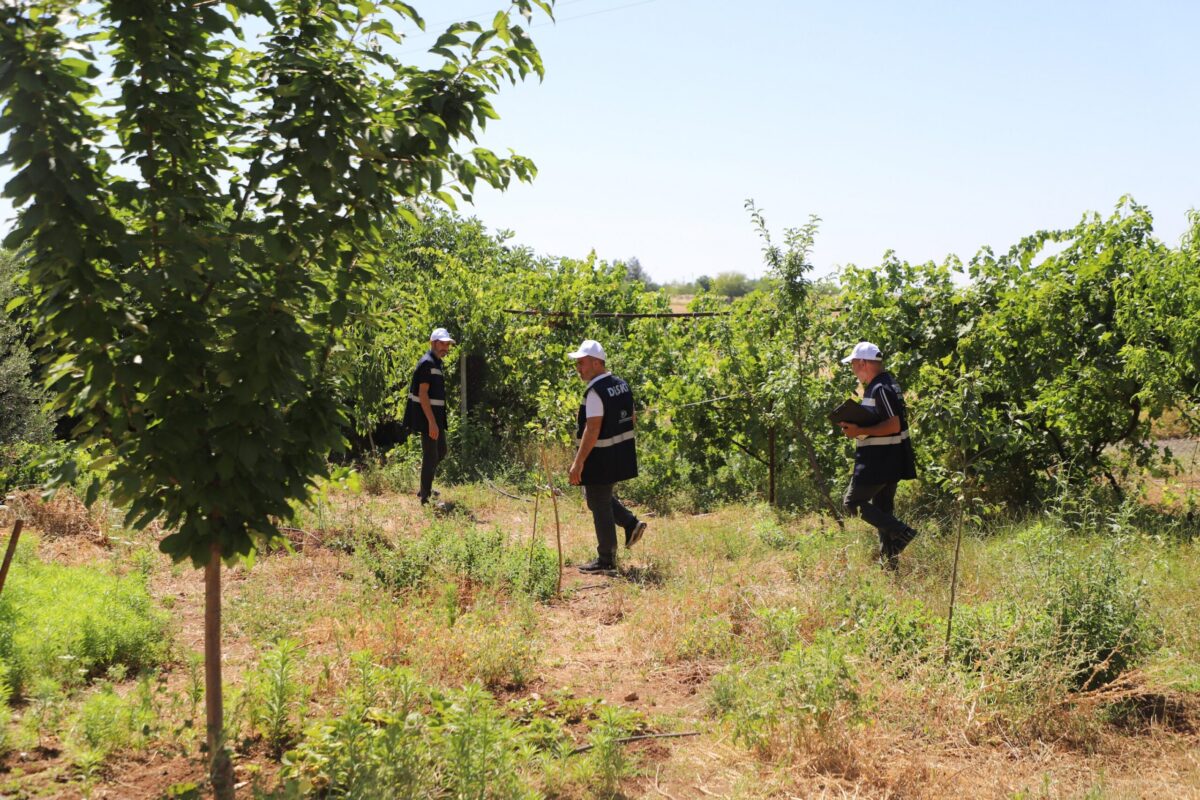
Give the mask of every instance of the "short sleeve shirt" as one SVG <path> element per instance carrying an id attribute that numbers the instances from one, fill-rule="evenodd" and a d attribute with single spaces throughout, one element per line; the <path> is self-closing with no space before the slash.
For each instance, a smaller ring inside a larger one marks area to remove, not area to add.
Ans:
<path id="1" fill-rule="evenodd" d="M 597 417 L 603 417 L 604 413 L 604 407 L 601 399 L 595 390 L 590 388 L 595 383 L 612 373 L 606 372 L 591 380 L 588 385 L 589 389 L 586 394 L 585 399 L 585 416 L 589 419 Z"/>

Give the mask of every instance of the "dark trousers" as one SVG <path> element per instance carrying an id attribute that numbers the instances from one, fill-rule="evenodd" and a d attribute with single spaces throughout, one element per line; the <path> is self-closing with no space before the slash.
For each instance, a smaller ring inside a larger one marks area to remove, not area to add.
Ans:
<path id="1" fill-rule="evenodd" d="M 617 548 L 616 525 L 620 526 L 627 531 L 633 528 L 638 522 L 637 517 L 622 504 L 614 495 L 614 484 L 584 485 L 584 490 L 587 506 L 592 513 L 598 545 L 598 553 L 600 560 L 615 563 Z"/>
<path id="2" fill-rule="evenodd" d="M 882 549 L 886 555 L 898 555 L 916 535 L 915 531 L 894 516 L 894 500 L 898 484 L 894 482 L 881 484 L 868 484 L 852 479 L 843 499 L 844 508 L 849 515 L 861 517 L 877 529 Z"/>
<path id="3" fill-rule="evenodd" d="M 422 503 L 426 503 L 432 494 L 432 484 L 439 464 L 447 455 L 446 433 L 443 428 L 439 433 L 438 439 L 434 440 L 426 433 L 421 433 L 422 457 L 420 484 L 418 495 Z"/>

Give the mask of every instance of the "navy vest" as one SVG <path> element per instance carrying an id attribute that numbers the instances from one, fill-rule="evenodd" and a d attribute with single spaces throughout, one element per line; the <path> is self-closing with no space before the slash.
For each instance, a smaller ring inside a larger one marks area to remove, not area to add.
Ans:
<path id="1" fill-rule="evenodd" d="M 430 350 L 425 353 L 418 362 L 411 379 L 404 420 L 406 427 L 415 432 L 427 433 L 427 421 L 419 402 L 419 384 L 424 383 L 429 385 L 428 394 L 436 422 L 444 435 L 447 426 L 445 385 L 442 360 L 437 358 Z"/>
<path id="2" fill-rule="evenodd" d="M 854 476 L 862 484 L 883 484 L 913 479 L 916 475 L 914 451 L 909 436 L 906 408 L 901 388 L 889 372 L 880 372 L 865 389 L 861 404 L 874 412 L 880 421 L 895 416 L 900 420 L 900 433 L 888 436 L 874 436 L 856 441 Z"/>
<path id="3" fill-rule="evenodd" d="M 576 439 L 581 440 L 586 422 L 586 399 L 588 391 L 595 391 L 601 400 L 604 410 L 598 440 L 585 461 L 580 482 L 584 485 L 596 485 L 611 484 L 636 477 L 638 473 L 634 429 L 634 400 L 630 388 L 626 382 L 610 374 L 596 381 L 585 391 L 584 400 L 578 411 Z"/>

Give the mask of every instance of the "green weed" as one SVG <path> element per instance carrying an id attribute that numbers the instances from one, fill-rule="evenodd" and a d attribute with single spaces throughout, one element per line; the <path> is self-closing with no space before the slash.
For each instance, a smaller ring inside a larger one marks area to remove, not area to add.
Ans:
<path id="1" fill-rule="evenodd" d="M 0 660 L 0 757 L 4 756 L 11 748 L 11 741 L 9 726 L 12 716 L 12 711 L 9 704 L 11 699 L 12 691 L 8 678 L 8 665 Z"/>
<path id="2" fill-rule="evenodd" d="M 537 661 L 536 646 L 537 620 L 530 606 L 518 606 L 514 619 L 507 618 L 492 606 L 482 606 L 461 620 L 462 632 L 467 644 L 467 658 L 473 677 L 489 688 L 521 688 L 532 678 Z"/>
<path id="3" fill-rule="evenodd" d="M 303 710 L 303 690 L 296 677 L 303 651 L 295 640 L 279 639 L 262 655 L 258 668 L 249 680 L 250 691 L 249 714 L 251 725 L 263 735 L 273 754 L 278 757 L 293 740 L 302 722 Z"/>
<path id="4" fill-rule="evenodd" d="M 457 692 L 437 693 L 420 683 L 407 669 L 382 669 L 359 657 L 355 665 L 358 676 L 344 693 L 345 711 L 340 716 L 316 723 L 296 749 L 284 757 L 284 776 L 310 787 L 315 795 L 349 797 L 425 797 L 450 796 L 472 800 L 515 800 L 534 796 L 517 768 L 526 755 L 515 728 L 484 689 L 475 683 Z"/>
<path id="5" fill-rule="evenodd" d="M 639 716 L 625 709 L 605 704 L 599 710 L 597 723 L 593 728 L 589 737 L 590 750 L 588 761 L 594 776 L 593 783 L 595 796 L 602 798 L 616 797 L 621 781 L 636 772 L 636 763 L 620 740 L 635 732 L 641 724 Z"/>
<path id="6" fill-rule="evenodd" d="M 479 584 L 528 594 L 542 600 L 552 597 L 557 589 L 558 570 L 557 555 L 539 541 L 534 543 L 531 567 L 530 550 L 524 545 L 510 544 L 503 532 L 498 529 L 483 531 L 473 528 L 459 530 L 444 524 L 431 526 L 420 538 L 400 542 L 395 548 L 371 555 L 373 572 L 380 583 L 394 589 L 405 589 L 423 586 L 434 576 L 452 577 L 457 576 Z"/>
<path id="7" fill-rule="evenodd" d="M 115 576 L 104 566 L 73 567 L 41 562 L 31 557 L 12 573 L 0 599 L 0 658 L 9 665 L 9 683 L 17 694 L 23 693 L 28 683 L 43 674 L 70 686 L 102 673 L 116 664 L 134 672 L 158 665 L 167 653 L 166 616 L 153 605 L 142 575 Z"/>
<path id="8" fill-rule="evenodd" d="M 853 725 L 863 721 L 868 702 L 858 689 L 858 680 L 850 664 L 843 639 L 828 629 L 821 631 L 812 643 L 797 645 L 786 651 L 778 662 L 747 668 L 734 666 L 714 677 L 709 702 L 715 713 L 733 725 L 735 739 L 765 755 L 779 754 L 804 748 L 814 742 L 825 744 L 838 733 L 839 725 Z"/>
<path id="9" fill-rule="evenodd" d="M 142 744 L 157 726 L 154 706 L 149 702 L 145 691 L 136 691 L 125 697 L 119 695 L 111 684 L 105 683 L 83 701 L 71 721 L 68 737 L 75 755 L 74 759 L 80 768 L 93 759 L 103 760 L 108 754 Z"/>

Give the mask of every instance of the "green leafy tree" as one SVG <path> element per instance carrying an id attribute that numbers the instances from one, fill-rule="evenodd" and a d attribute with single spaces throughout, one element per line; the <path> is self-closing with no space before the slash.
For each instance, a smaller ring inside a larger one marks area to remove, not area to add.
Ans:
<path id="1" fill-rule="evenodd" d="M 172 532 L 161 542 L 162 551 L 205 568 L 208 731 L 215 789 L 221 797 L 233 794 L 221 731 L 219 617 L 220 560 L 249 554 L 323 473 L 344 421 L 331 355 L 339 349 L 348 319 L 375 275 L 383 226 L 397 214 L 412 221 L 419 197 L 468 198 L 479 181 L 501 188 L 535 173 L 530 161 L 469 146 L 494 113 L 490 98 L 504 83 L 543 73 L 540 57 L 519 19 L 550 8 L 550 0 L 516 0 L 487 26 L 471 21 L 450 26 L 430 48 L 441 63 L 426 69 L 404 63 L 395 54 L 405 28 L 424 27 L 415 9 L 405 3 L 362 0 L 231 0 L 222 4 L 179 0 L 112 0 L 79 7 L 71 0 L 29 0 L 0 7 L 0 130 L 8 139 L 0 164 L 16 173 L 4 190 L 21 215 L 3 246 L 21 249 L 30 291 L 22 308 L 52 362 L 48 378 L 59 411 L 79 416 L 81 444 L 100 452 L 113 500 L 127 506 L 131 526 L 159 520 Z"/>
<path id="2" fill-rule="evenodd" d="M 819 439 L 813 431 L 829 431 L 825 413 L 842 382 L 827 380 L 826 371 L 834 359 L 835 344 L 814 335 L 818 309 L 811 290 L 811 254 L 820 221 L 814 214 L 805 225 L 785 229 L 782 247 L 773 241 L 763 215 L 751 199 L 745 205 L 762 243 L 763 256 L 773 282 L 774 308 L 770 315 L 775 346 L 768 357 L 763 389 L 770 403 L 768 415 L 777 426 L 792 421 L 797 453 L 808 466 L 808 478 L 816 497 L 840 523 L 840 510 L 831 500 L 827 466 L 823 466 L 819 451 L 822 438 L 827 452 L 830 447 L 844 447 L 840 440 L 825 435 Z"/>
<path id="3" fill-rule="evenodd" d="M 1088 490 L 1101 478 L 1119 495 L 1122 475 L 1132 469 L 1161 465 L 1161 452 L 1152 439 L 1151 424 L 1168 409 L 1178 409 L 1195 424 L 1197 331 L 1200 286 L 1190 237 L 1176 250 L 1152 237 L 1153 219 L 1146 208 L 1124 199 L 1111 217 L 1089 214 L 1074 228 L 1034 233 L 1000 256 L 985 248 L 965 266 L 952 256 L 941 264 L 910 265 L 889 254 L 877 269 L 849 268 L 842 273 L 841 313 L 828 321 L 824 336 L 849 342 L 859 337 L 874 340 L 890 355 L 889 366 L 917 401 L 910 410 L 921 468 L 939 486 L 950 488 L 949 476 L 969 474 L 969 495 L 1015 506 L 1037 502 L 1066 482 L 1075 491 Z"/>
<path id="4" fill-rule="evenodd" d="M 49 437 L 49 425 L 41 409 L 46 398 L 33 379 L 32 374 L 33 361 L 27 346 L 27 332 L 6 313 L 0 313 L 0 468 L 4 460 L 3 447 L 24 441 L 42 441 Z M 15 281 L 18 263 L 11 253 L 0 251 L 0 308 L 4 308 L 20 296 Z"/>
<path id="5" fill-rule="evenodd" d="M 717 274 L 712 280 L 711 291 L 716 294 L 730 298 L 736 298 L 744 296 L 755 288 L 755 282 L 744 274 L 736 271 L 724 271 Z"/>
<path id="6" fill-rule="evenodd" d="M 660 285 L 654 282 L 637 257 L 632 257 L 623 263 L 628 280 L 642 283 L 647 290 L 653 291 L 659 289 Z"/>

